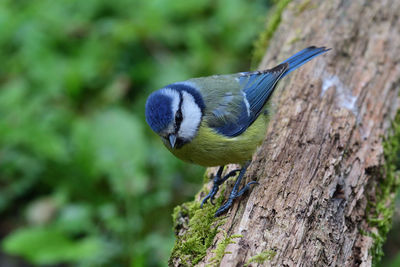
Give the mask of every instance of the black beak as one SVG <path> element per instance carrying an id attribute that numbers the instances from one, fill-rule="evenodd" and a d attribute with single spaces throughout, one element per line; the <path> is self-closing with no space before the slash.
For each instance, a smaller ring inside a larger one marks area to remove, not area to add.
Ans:
<path id="1" fill-rule="evenodd" d="M 169 141 L 172 149 L 173 147 L 174 149 L 176 142 L 176 135 L 174 134 L 170 134 L 169 137 Z"/>

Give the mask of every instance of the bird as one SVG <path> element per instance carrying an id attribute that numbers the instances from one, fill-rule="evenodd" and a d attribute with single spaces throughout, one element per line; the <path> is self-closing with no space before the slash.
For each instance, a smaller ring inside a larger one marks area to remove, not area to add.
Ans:
<path id="1" fill-rule="evenodd" d="M 150 94 L 145 104 L 145 115 L 146 121 L 152 130 L 160 136 L 167 149 L 178 158 L 186 162 L 192 163 L 207 167 L 220 166 L 213 179 L 213 186 L 209 193 L 201 202 L 201 208 L 208 200 L 212 202 L 219 188 L 228 178 L 239 174 L 227 201 L 215 212 L 215 217 L 222 215 L 232 206 L 233 201 L 249 190 L 251 185 L 259 183 L 253 180 L 239 190 L 241 181 L 251 161 L 252 155 L 264 140 L 269 120 L 269 102 L 278 82 L 287 75 L 315 57 L 331 50 L 325 47 L 310 46 L 293 55 L 275 67 L 270 69 L 223 75 L 216 75 L 190 79 L 185 81 L 172 83 Z M 238 164 L 242 167 L 222 176 L 226 164 Z"/>

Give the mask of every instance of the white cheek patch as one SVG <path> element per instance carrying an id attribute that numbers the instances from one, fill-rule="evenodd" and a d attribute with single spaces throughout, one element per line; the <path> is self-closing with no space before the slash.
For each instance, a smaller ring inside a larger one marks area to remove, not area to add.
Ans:
<path id="1" fill-rule="evenodd" d="M 200 107 L 196 104 L 193 96 L 185 91 L 181 91 L 183 99 L 181 108 L 183 119 L 181 123 L 180 128 L 178 134 L 179 137 L 189 140 L 193 139 L 196 136 L 198 128 L 200 124 L 202 115 Z"/>

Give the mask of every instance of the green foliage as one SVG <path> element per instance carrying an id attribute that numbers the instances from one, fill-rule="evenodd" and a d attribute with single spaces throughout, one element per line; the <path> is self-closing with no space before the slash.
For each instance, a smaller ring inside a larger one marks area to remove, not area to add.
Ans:
<path id="1" fill-rule="evenodd" d="M 0 209 L 2 236 L 2 247 L 9 253 L 38 264 L 58 264 L 65 263 L 109 265 L 153 266 L 164 265 L 173 243 L 170 218 L 172 207 L 190 197 L 197 191 L 204 169 L 182 163 L 171 155 L 146 125 L 143 112 L 146 97 L 152 91 L 169 83 L 197 76 L 248 70 L 252 40 L 261 29 L 267 4 L 260 0 L 199 0 L 195 1 L 143 0 L 89 1 L 67 0 L 2 0 L 0 4 Z"/>
<path id="2" fill-rule="evenodd" d="M 392 126 L 392 132 L 388 138 L 384 142 L 384 147 L 385 163 L 383 168 L 384 178 L 375 188 L 376 192 L 374 200 L 368 203 L 367 210 L 368 217 L 367 219 L 369 226 L 375 228 L 376 231 L 365 233 L 372 237 L 374 241 L 371 251 L 374 266 L 376 266 L 380 261 L 383 255 L 382 247 L 386 239 L 388 233 L 391 228 L 395 202 L 394 200 L 399 188 L 400 184 L 400 110 L 398 112 Z"/>
<path id="3" fill-rule="evenodd" d="M 252 61 L 252 68 L 256 68 L 261 61 L 269 45 L 270 40 L 278 27 L 281 21 L 281 16 L 286 7 L 292 0 L 282 0 L 278 1 L 274 1 L 277 3 L 270 13 L 266 29 L 262 32 L 258 38 L 254 43 L 254 47 Z"/>
<path id="4" fill-rule="evenodd" d="M 383 266 L 392 267 L 396 267 L 400 266 L 400 253 L 398 253 L 395 258 L 390 261 L 391 262 L 385 265 L 381 265 Z"/>
<path id="5" fill-rule="evenodd" d="M 27 228 L 15 231 L 13 235 L 4 242 L 4 251 L 8 253 L 20 253 L 32 262 L 36 264 L 51 264 L 60 261 L 88 261 L 95 262 L 94 256 L 99 254 L 100 250 L 101 242 L 91 237 L 85 238 L 76 242 L 69 238 L 60 231 L 56 229 L 52 228 L 34 227 L 36 228 Z"/>
<path id="6" fill-rule="evenodd" d="M 210 259 L 211 263 L 215 266 L 219 266 L 220 263 L 222 259 L 225 254 L 231 254 L 231 252 L 227 251 L 225 251 L 227 246 L 230 244 L 232 244 L 237 243 L 232 239 L 244 237 L 241 235 L 234 235 L 228 236 L 228 235 L 225 231 L 224 235 L 224 239 L 219 242 L 215 250 L 211 251 L 216 254 L 215 255 L 214 257 Z"/>
<path id="7" fill-rule="evenodd" d="M 272 250 L 266 250 L 262 252 L 261 253 L 250 258 L 249 261 L 243 266 L 247 266 L 251 263 L 254 262 L 258 264 L 262 264 L 266 261 L 268 260 L 272 260 L 275 256 L 276 255 L 276 251 Z"/>

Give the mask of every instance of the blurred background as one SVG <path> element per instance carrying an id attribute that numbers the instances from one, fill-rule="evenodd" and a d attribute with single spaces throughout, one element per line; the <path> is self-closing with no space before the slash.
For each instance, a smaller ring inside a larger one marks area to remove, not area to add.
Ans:
<path id="1" fill-rule="evenodd" d="M 153 91 L 167 84 L 198 76 L 246 71 L 250 69 L 253 44 L 265 27 L 268 11 L 278 1 L 268 0 L 199 0 L 193 1 L 147 0 L 0 0 L 0 7 L 0 261 L 1 266 L 165 266 L 174 241 L 171 215 L 174 206 L 191 199 L 199 189 L 203 180 L 204 168 L 183 163 L 171 155 L 144 122 L 144 107 L 146 97 Z M 399 253 L 400 241 L 393 237 L 385 247 L 388 256 L 384 260 L 384 266 L 400 263 Z M 394 234 L 388 236 L 399 236 L 400 220 L 395 218 Z"/>
<path id="2" fill-rule="evenodd" d="M 174 206 L 193 198 L 203 180 L 204 168 L 183 163 L 170 154 L 145 123 L 144 106 L 147 95 L 166 84 L 198 76 L 249 70 L 253 44 L 259 33 L 265 29 L 266 12 L 272 4 L 265 0 L 198 0 L 194 1 L 142 0 L 0 0 L 0 237 L 1 241 L 0 266 L 73 266 L 165 266 L 174 241 L 171 215 Z"/>

